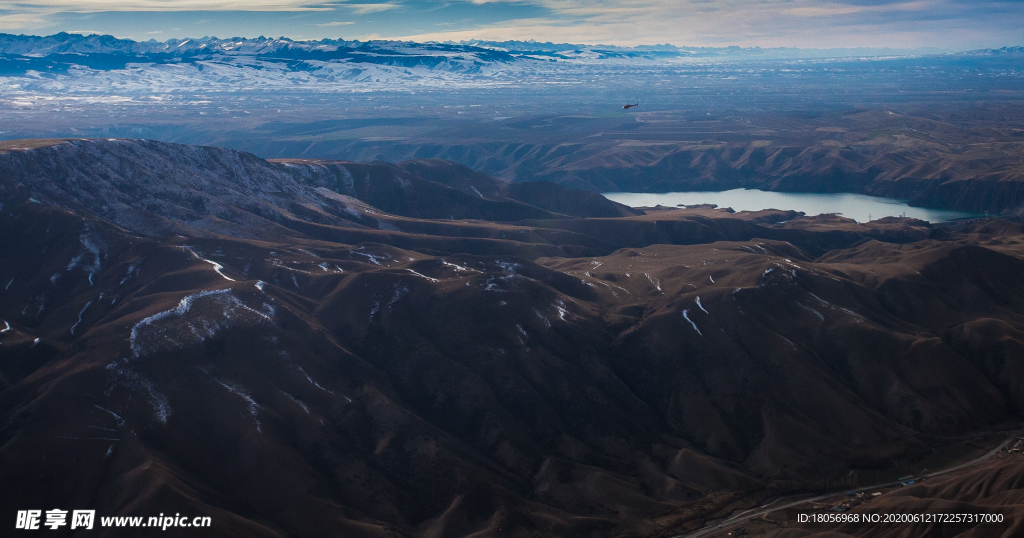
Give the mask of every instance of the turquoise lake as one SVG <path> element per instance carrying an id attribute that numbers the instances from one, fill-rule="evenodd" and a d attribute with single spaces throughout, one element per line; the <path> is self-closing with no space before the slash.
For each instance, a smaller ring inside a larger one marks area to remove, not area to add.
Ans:
<path id="1" fill-rule="evenodd" d="M 633 207 L 652 207 L 658 205 L 673 207 L 681 205 L 714 204 L 721 208 L 730 207 L 736 211 L 755 211 L 767 209 L 797 210 L 811 216 L 827 213 L 836 213 L 859 222 L 864 222 L 889 216 L 902 216 L 934 222 L 939 222 L 984 216 L 980 214 L 941 209 L 912 207 L 902 200 L 846 193 L 825 194 L 821 193 L 793 193 L 775 192 L 747 189 L 735 189 L 721 192 L 700 191 L 692 192 L 646 193 L 632 193 L 624 192 L 602 193 L 608 199 Z"/>

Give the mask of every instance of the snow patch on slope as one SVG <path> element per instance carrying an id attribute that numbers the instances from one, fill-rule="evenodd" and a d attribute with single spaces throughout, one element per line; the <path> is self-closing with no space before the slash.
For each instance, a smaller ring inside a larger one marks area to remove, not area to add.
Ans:
<path id="1" fill-rule="evenodd" d="M 214 261 L 204 258 L 196 253 L 192 248 L 187 246 L 183 246 L 183 248 L 193 255 L 195 258 L 212 265 L 215 272 L 217 272 L 220 276 L 229 281 L 235 281 L 235 279 L 229 277 L 223 273 L 224 267 L 220 264 Z"/>
<path id="2" fill-rule="evenodd" d="M 132 327 L 129 342 L 134 359 L 154 352 L 178 349 L 201 342 L 212 337 L 218 332 L 233 325 L 253 325 L 259 323 L 273 323 L 274 307 L 265 303 L 257 310 L 246 305 L 227 288 L 200 292 L 183 297 L 176 307 L 147 317 Z M 202 302 L 203 309 L 195 308 Z"/>

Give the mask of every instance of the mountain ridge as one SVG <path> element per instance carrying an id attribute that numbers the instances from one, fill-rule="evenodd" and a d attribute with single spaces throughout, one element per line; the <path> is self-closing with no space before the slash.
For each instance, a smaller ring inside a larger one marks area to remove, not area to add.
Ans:
<path id="1" fill-rule="evenodd" d="M 1024 52 L 1024 47 L 1004 47 L 953 52 L 935 49 L 852 48 L 821 49 L 742 47 L 729 46 L 717 47 L 696 47 L 667 45 L 643 45 L 631 47 L 524 41 L 494 41 L 476 40 L 457 42 L 422 42 L 380 39 L 369 40 L 323 39 L 296 40 L 284 37 L 268 38 L 261 36 L 257 38 L 232 37 L 223 39 L 212 36 L 175 38 L 159 41 L 154 39 L 139 41 L 102 34 L 86 34 L 62 32 L 48 36 L 0 34 L 0 53 L 7 54 L 102 53 L 166 53 L 171 54 L 208 52 L 260 54 L 295 47 L 307 50 L 331 51 L 345 48 L 374 50 L 386 47 L 418 47 L 422 50 L 477 52 L 488 50 L 493 52 L 550 54 L 590 49 L 612 53 L 621 53 L 636 57 L 655 53 L 656 57 L 667 58 L 674 54 L 680 57 L 727 57 L 731 55 L 757 59 L 769 58 L 877 56 L 936 54 L 964 54 L 968 55 Z M 494 58 L 515 58 L 498 55 Z"/>
<path id="2" fill-rule="evenodd" d="M 659 210 L 608 217 L 574 217 L 518 202 L 512 207 L 548 218 L 512 222 L 446 218 L 445 211 L 475 211 L 501 201 L 500 183 L 461 167 L 426 160 L 406 164 L 275 162 L 233 151 L 138 140 L 77 140 L 5 143 L 0 164 L 0 418 L 0 506 L 6 515 L 34 506 L 95 507 L 100 515 L 148 516 L 160 512 L 212 516 L 220 536 L 463 536 L 470 533 L 611 537 L 683 532 L 768 497 L 872 478 L 963 453 L 963 442 L 1020 417 L 1024 371 L 1011 355 L 1024 331 L 1024 222 L 994 218 L 947 228 L 905 218 L 862 225 L 836 216 L 809 217 L 782 211 L 735 213 L 708 208 Z M 570 208 L 594 208 L 592 194 L 562 189 Z M 411 216 L 390 214 L 366 202 L 376 196 Z M 421 194 L 430 204 L 405 203 L 410 193 Z M 419 176 L 444 175 L 453 187 Z"/>

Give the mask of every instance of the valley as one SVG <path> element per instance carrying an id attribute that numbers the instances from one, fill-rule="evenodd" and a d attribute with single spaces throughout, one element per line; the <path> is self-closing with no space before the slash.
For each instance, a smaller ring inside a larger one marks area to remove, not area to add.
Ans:
<path id="1" fill-rule="evenodd" d="M 261 158 L 395 163 L 432 158 L 452 161 L 510 184 L 543 180 L 586 191 L 654 193 L 754 189 L 779 192 L 851 193 L 907 200 L 912 206 L 1012 216 L 1024 209 L 1024 94 L 1021 83 L 1024 48 L 1008 47 L 942 54 L 917 52 L 668 46 L 612 47 L 520 42 L 423 43 L 383 40 L 370 41 L 210 38 L 155 42 L 63 33 L 45 37 L 0 35 L 0 140 L 76 137 L 149 139 L 192 145 L 209 145 L 250 153 Z M 625 102 L 641 105 L 623 110 Z"/>

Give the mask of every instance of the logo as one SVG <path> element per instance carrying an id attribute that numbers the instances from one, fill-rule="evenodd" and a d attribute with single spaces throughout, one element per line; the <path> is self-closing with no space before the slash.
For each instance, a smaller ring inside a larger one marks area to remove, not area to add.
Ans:
<path id="1" fill-rule="evenodd" d="M 16 529 L 27 530 L 38 530 L 41 525 L 54 530 L 68 525 L 68 510 L 53 509 L 45 512 L 45 522 L 40 522 L 43 515 L 43 510 L 21 510 L 17 512 Z M 71 518 L 70 529 L 93 529 L 95 521 L 95 510 L 73 510 Z"/>

